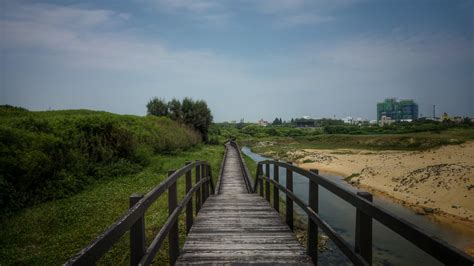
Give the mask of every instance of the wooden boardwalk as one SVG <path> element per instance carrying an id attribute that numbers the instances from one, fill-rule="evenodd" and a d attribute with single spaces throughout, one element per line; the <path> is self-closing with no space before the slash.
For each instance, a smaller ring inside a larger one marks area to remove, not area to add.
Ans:
<path id="1" fill-rule="evenodd" d="M 209 197 L 198 214 L 190 231 L 176 265 L 201 264 L 251 264 L 294 265 L 312 265 L 311 261 L 304 249 L 299 243 L 290 229 L 281 219 L 279 215 L 269 204 L 265 199 L 256 194 L 249 194 L 246 189 L 239 160 L 239 152 L 231 145 L 227 144 L 227 153 L 220 185 L 219 194 Z"/>
<path id="2" fill-rule="evenodd" d="M 226 143 L 226 153 L 217 187 L 219 193 L 215 194 L 210 163 L 203 161 L 188 162 L 178 170 L 169 170 L 169 177 L 145 195 L 131 194 L 130 199 L 130 208 L 109 227 L 89 244 L 68 260 L 64 265 L 94 265 L 128 230 L 130 234 L 130 265 L 150 265 L 154 262 L 161 265 L 163 261 L 155 261 L 155 256 L 167 237 L 170 264 L 186 265 L 191 264 L 221 265 L 226 264 L 238 265 L 245 264 L 272 265 L 312 265 L 312 261 L 318 262 L 318 229 L 321 229 L 353 264 L 367 266 L 372 264 L 372 220 L 376 220 L 441 262 L 446 265 L 474 265 L 474 258 L 463 252 L 427 234 L 414 225 L 409 223 L 372 203 L 372 194 L 363 191 L 355 193 L 342 187 L 319 175 L 316 170 L 307 171 L 287 162 L 268 160 L 258 162 L 254 186 L 250 185 L 250 175 L 240 155 L 238 144 L 231 141 Z M 356 207 L 354 246 L 349 243 L 318 215 L 319 204 L 318 199 L 319 187 L 322 187 Z M 278 212 L 279 196 L 282 192 L 286 194 L 286 220 L 291 226 L 293 219 L 293 204 L 298 205 L 308 216 L 308 236 L 306 250 L 299 244 L 289 227 L 281 220 Z M 148 208 L 164 194 L 168 197 L 168 219 L 148 246 L 145 226 L 145 214 Z M 308 179 L 309 198 L 307 203 L 293 193 L 293 172 Z M 186 229 L 189 233 L 181 253 L 179 242 L 179 216 L 185 209 Z M 178 181 L 179 177 L 185 177 L 186 196 L 178 203 Z M 279 183 L 279 169 L 286 169 L 286 186 Z M 272 194 L 274 199 L 274 209 L 268 205 Z M 273 177 L 270 176 L 270 166 L 273 166 Z M 193 209 L 198 212 L 195 221 Z M 247 191 L 259 191 L 259 195 Z M 196 175 L 193 183 L 193 171 Z"/>

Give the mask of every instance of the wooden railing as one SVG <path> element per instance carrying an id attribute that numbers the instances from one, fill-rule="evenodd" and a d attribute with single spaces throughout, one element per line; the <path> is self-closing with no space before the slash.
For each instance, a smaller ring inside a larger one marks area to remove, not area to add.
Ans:
<path id="1" fill-rule="evenodd" d="M 355 265 L 372 265 L 372 219 L 375 219 L 444 264 L 449 265 L 474 265 L 474 259 L 460 250 L 434 237 L 428 235 L 416 226 L 372 203 L 372 195 L 367 192 L 360 192 L 354 193 L 319 175 L 317 170 L 308 171 L 295 166 L 290 163 L 279 161 L 266 160 L 258 163 L 256 176 L 253 190 L 255 194 L 259 189 L 259 194 L 270 202 L 270 188 L 273 184 L 273 208 L 279 212 L 280 191 L 286 195 L 286 222 L 293 231 L 293 203 L 301 207 L 308 217 L 308 228 L 307 253 L 317 265 L 318 249 L 318 228 L 320 228 Z M 318 189 L 319 185 L 356 207 L 355 236 L 355 247 L 353 248 L 326 222 L 318 215 Z M 309 198 L 307 203 L 300 199 L 293 191 L 293 173 L 297 173 L 309 179 L 308 193 Z M 286 168 L 286 186 L 279 184 L 279 167 Z M 273 165 L 273 178 L 270 177 L 270 165 Z M 265 175 L 262 169 L 265 165 Z"/>
<path id="2" fill-rule="evenodd" d="M 133 194 L 130 198 L 130 207 L 128 211 L 111 226 L 100 235 L 90 244 L 65 263 L 67 265 L 90 265 L 95 263 L 99 259 L 128 231 L 130 231 L 130 261 L 131 265 L 150 265 L 166 237 L 168 235 L 169 245 L 169 253 L 170 263 L 174 264 L 179 255 L 179 241 L 178 218 L 183 209 L 186 208 L 186 230 L 189 231 L 193 223 L 193 197 L 195 194 L 195 212 L 198 213 L 202 205 L 206 200 L 210 194 L 214 194 L 214 187 L 211 168 L 207 162 L 199 161 L 187 162 L 186 165 L 178 170 L 173 170 L 169 171 L 167 179 L 160 184 L 144 196 Z M 145 223 L 145 213 L 150 206 L 166 192 L 168 190 L 168 219 L 154 238 L 150 245 L 146 248 Z M 181 202 L 178 203 L 177 180 L 184 175 L 185 179 L 186 194 Z M 192 170 L 195 169 L 195 182 L 193 186 L 192 182 Z"/>

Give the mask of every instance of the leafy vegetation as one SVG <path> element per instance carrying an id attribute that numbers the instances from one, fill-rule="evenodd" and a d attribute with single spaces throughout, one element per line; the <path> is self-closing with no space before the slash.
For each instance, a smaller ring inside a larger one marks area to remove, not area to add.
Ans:
<path id="1" fill-rule="evenodd" d="M 175 121 L 188 125 L 192 127 L 201 133 L 203 140 L 207 142 L 209 140 L 208 136 L 209 126 L 211 125 L 213 118 L 210 110 L 208 107 L 206 102 L 202 100 L 195 101 L 190 98 L 184 98 L 182 102 L 176 99 L 171 100 L 170 102 L 166 103 L 164 99 L 157 98 L 155 97 L 148 102 L 147 106 L 148 114 L 159 116 L 166 116 Z"/>
<path id="2" fill-rule="evenodd" d="M 114 178 L 102 179 L 96 182 L 81 192 L 68 198 L 42 203 L 32 207 L 26 208 L 0 221 L 0 264 L 5 265 L 60 265 L 79 251 L 107 228 L 129 208 L 129 196 L 134 193 L 146 193 L 156 186 L 166 178 L 168 170 L 183 167 L 186 161 L 197 160 L 205 160 L 210 162 L 213 176 L 213 181 L 216 182 L 224 150 L 222 145 L 199 145 L 189 150 L 173 154 L 154 155 L 149 158 L 150 163 L 139 172 L 134 174 L 120 175 Z M 165 193 L 148 210 L 145 217 L 147 245 L 149 245 L 168 217 L 167 197 Z M 102 265 L 129 265 L 129 237 L 127 233 L 97 264 Z M 164 245 L 157 255 L 156 259 L 161 264 L 167 264 L 168 257 L 166 240 Z M 179 228 L 181 245 L 183 244 L 185 233 L 185 215 L 180 215 Z M 184 198 L 185 187 L 184 178 L 180 178 L 178 184 L 179 202 Z"/>
<path id="3" fill-rule="evenodd" d="M 121 175 L 136 173 L 149 163 L 150 155 L 158 153 L 176 153 L 190 148 L 200 142 L 200 134 L 165 117 L 143 117 L 115 114 L 85 110 L 74 110 L 39 112 L 31 112 L 25 109 L 11 106 L 0 106 L 0 213 L 4 215 L 27 206 L 50 200 L 63 198 L 73 195 L 98 180 Z"/>
<path id="4" fill-rule="evenodd" d="M 312 128 L 299 128 L 290 123 L 285 122 L 281 125 L 264 127 L 256 124 L 244 123 L 233 124 L 229 123 L 214 124 L 210 130 L 210 134 L 218 137 L 219 141 L 226 139 L 237 139 L 242 145 L 257 146 L 252 148 L 263 150 L 276 149 L 289 145 L 295 148 L 322 148 L 326 149 L 337 148 L 382 149 L 401 149 L 406 150 L 427 149 L 443 145 L 458 144 L 474 139 L 474 126 L 467 120 L 461 123 L 426 121 L 418 121 L 411 123 L 404 122 L 382 127 L 377 125 L 354 125 L 344 124 L 341 120 L 321 119 L 315 121 L 319 126 Z M 260 143 L 271 143 L 274 147 L 266 147 Z"/>

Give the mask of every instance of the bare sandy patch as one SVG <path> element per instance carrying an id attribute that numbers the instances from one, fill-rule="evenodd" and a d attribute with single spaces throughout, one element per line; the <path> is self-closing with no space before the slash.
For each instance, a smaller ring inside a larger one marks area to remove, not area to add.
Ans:
<path id="1" fill-rule="evenodd" d="M 348 182 L 355 186 L 369 190 L 376 194 L 387 196 L 405 205 L 414 209 L 420 214 L 432 214 L 445 222 L 461 224 L 466 228 L 465 232 L 474 236 L 474 141 L 459 145 L 452 145 L 424 151 L 377 151 L 346 149 L 327 150 L 309 149 L 288 152 L 286 157 L 307 170 L 312 168 L 346 177 Z M 474 248 L 469 247 L 473 250 L 465 250 L 474 255 Z"/>
<path id="2" fill-rule="evenodd" d="M 299 166 L 306 169 L 315 168 L 321 171 L 336 173 L 346 177 L 353 176 L 349 181 L 353 185 L 365 187 L 380 191 L 400 200 L 420 207 L 424 207 L 427 212 L 442 212 L 459 217 L 464 220 L 474 221 L 474 141 L 460 145 L 445 146 L 437 149 L 422 151 L 375 151 L 346 149 L 330 150 L 323 150 L 307 149 L 287 153 L 289 159 L 294 159 Z"/>

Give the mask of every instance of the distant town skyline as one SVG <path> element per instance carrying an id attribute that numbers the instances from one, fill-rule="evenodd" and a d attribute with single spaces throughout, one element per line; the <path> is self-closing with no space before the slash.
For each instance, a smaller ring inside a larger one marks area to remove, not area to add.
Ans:
<path id="1" fill-rule="evenodd" d="M 263 0 L 259 1 L 237 0 L 213 0 L 55 1 L 4 0 L 0 9 L 0 103 L 24 107 L 33 110 L 64 109 L 92 109 L 124 114 L 145 115 L 147 101 L 155 96 L 167 99 L 189 97 L 206 100 L 217 122 L 236 120 L 256 121 L 262 118 L 272 121 L 276 116 L 286 120 L 307 115 L 314 117 L 360 117 L 376 120 L 376 103 L 388 98 L 413 99 L 419 104 L 419 115 L 431 116 L 434 104 L 439 115 L 445 112 L 453 116 L 474 116 L 474 24 L 472 18 L 474 2 L 467 0 L 448 1 L 300 0 Z"/>

